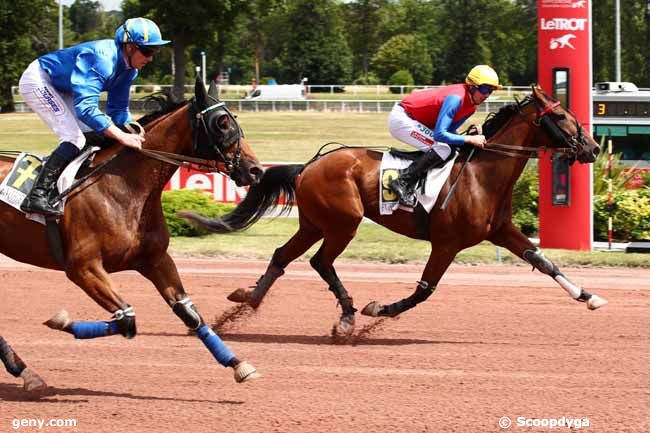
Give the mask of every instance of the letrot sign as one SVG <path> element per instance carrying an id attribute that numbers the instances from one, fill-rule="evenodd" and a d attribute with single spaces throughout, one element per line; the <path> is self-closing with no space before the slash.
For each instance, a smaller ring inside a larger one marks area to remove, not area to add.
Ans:
<path id="1" fill-rule="evenodd" d="M 538 0 L 538 82 L 545 90 L 561 100 L 564 105 L 569 107 L 583 123 L 584 131 L 591 131 L 592 109 L 591 2 L 587 0 Z M 592 198 L 592 167 L 588 164 L 575 164 L 568 169 L 562 161 L 551 161 L 548 155 L 544 155 L 539 161 L 539 193 L 540 247 L 585 250 L 591 249 L 593 237 Z"/>

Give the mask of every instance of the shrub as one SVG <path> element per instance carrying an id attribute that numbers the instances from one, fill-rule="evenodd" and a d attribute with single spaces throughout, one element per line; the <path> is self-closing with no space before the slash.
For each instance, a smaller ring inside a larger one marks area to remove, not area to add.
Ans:
<path id="1" fill-rule="evenodd" d="M 613 232 L 613 237 L 620 241 L 629 241 L 650 239 L 650 190 L 646 186 L 636 189 L 626 189 L 627 185 L 634 176 L 634 166 L 632 170 L 620 164 L 621 154 L 614 154 L 612 161 L 611 177 L 612 183 L 612 202 L 611 208 Z M 593 190 L 594 210 L 594 234 L 595 240 L 608 240 L 608 218 L 610 213 L 608 193 L 607 152 L 601 152 L 594 163 L 594 186 Z M 601 142 L 601 148 L 604 142 L 604 136 Z"/>
<path id="2" fill-rule="evenodd" d="M 636 190 L 628 189 L 614 191 L 612 198 L 612 207 L 611 211 L 612 215 L 613 237 L 617 240 L 623 241 L 642 240 L 650 240 L 650 195 L 643 189 Z M 607 193 L 594 196 L 594 218 L 595 238 L 598 240 L 606 240 L 608 236 L 607 230 L 608 226 L 609 208 Z"/>
<path id="3" fill-rule="evenodd" d="M 171 236 L 199 236 L 207 234 L 208 232 L 193 225 L 177 215 L 178 211 L 193 211 L 212 218 L 228 213 L 234 209 L 235 205 L 214 202 L 209 194 L 197 189 L 193 190 L 182 190 L 164 191 L 162 197 L 162 210 Z"/>
<path id="4" fill-rule="evenodd" d="M 393 86 L 414 86 L 414 80 L 410 72 L 406 70 L 399 70 L 390 77 L 388 81 L 388 85 Z M 402 87 L 390 87 L 390 92 L 399 94 L 403 90 L 407 93 L 412 89 L 410 88 L 403 89 Z"/>
<path id="5" fill-rule="evenodd" d="M 512 218 L 513 222 L 525 235 L 530 236 L 537 234 L 539 229 L 539 214 L 538 205 L 539 191 L 538 168 L 535 161 L 529 161 L 520 177 L 516 183 L 513 190 Z"/>
<path id="6" fill-rule="evenodd" d="M 377 85 L 382 84 L 380 80 L 374 73 L 370 72 L 365 77 L 362 73 L 358 78 L 354 80 L 353 84 L 358 85 Z"/>

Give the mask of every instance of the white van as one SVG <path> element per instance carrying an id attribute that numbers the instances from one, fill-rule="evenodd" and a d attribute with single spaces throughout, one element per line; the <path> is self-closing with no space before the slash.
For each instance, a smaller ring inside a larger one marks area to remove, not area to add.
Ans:
<path id="1" fill-rule="evenodd" d="M 244 99 L 257 100 L 305 100 L 306 98 L 305 86 L 300 84 L 286 84 L 284 85 L 259 85 L 248 94 Z"/>

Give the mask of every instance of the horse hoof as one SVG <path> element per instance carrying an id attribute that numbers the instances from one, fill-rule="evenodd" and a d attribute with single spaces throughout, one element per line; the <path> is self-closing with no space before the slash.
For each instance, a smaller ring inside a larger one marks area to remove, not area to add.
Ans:
<path id="1" fill-rule="evenodd" d="M 332 331 L 332 335 L 335 337 L 348 337 L 352 335 L 354 331 L 355 327 L 355 321 L 354 316 L 344 316 L 339 321 L 334 324 Z"/>
<path id="2" fill-rule="evenodd" d="M 229 295 L 227 297 L 228 300 L 232 302 L 239 303 L 248 303 L 249 299 L 249 291 L 245 290 L 246 289 L 239 288 L 234 291 Z"/>
<path id="3" fill-rule="evenodd" d="M 52 329 L 57 330 L 65 330 L 72 324 L 72 320 L 70 318 L 69 314 L 66 310 L 62 310 L 56 313 L 52 318 L 42 323 Z"/>
<path id="4" fill-rule="evenodd" d="M 587 302 L 587 308 L 590 310 L 595 310 L 609 303 L 608 302 L 608 301 L 603 298 L 599 297 L 598 295 L 592 294 L 592 295 Z"/>
<path id="5" fill-rule="evenodd" d="M 374 317 L 378 317 L 380 312 L 383 308 L 383 305 L 375 301 L 372 301 L 365 306 L 361 312 L 361 314 L 368 316 Z"/>
<path id="6" fill-rule="evenodd" d="M 260 378 L 262 376 L 257 371 L 254 366 L 244 360 L 235 366 L 234 373 L 235 382 L 240 383 Z"/>
<path id="7" fill-rule="evenodd" d="M 28 368 L 25 368 L 20 376 L 23 378 L 24 382 L 23 389 L 28 392 L 38 393 L 46 391 L 48 387 L 44 380 L 36 373 Z"/>

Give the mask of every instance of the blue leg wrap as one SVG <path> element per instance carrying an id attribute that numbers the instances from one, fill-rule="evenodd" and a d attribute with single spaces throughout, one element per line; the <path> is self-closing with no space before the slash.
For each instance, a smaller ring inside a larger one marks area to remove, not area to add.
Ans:
<path id="1" fill-rule="evenodd" d="M 78 339 L 90 339 L 112 335 L 118 333 L 119 331 L 116 321 L 106 322 L 102 321 L 100 322 L 74 322 L 71 326 L 72 334 Z"/>
<path id="2" fill-rule="evenodd" d="M 198 337 L 202 340 L 205 345 L 219 363 L 225 367 L 227 367 L 229 362 L 235 357 L 234 355 L 221 339 L 219 336 L 215 334 L 209 326 L 203 325 L 197 332 Z"/>

